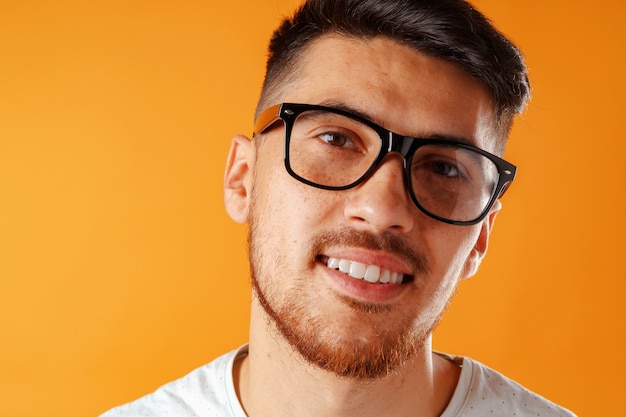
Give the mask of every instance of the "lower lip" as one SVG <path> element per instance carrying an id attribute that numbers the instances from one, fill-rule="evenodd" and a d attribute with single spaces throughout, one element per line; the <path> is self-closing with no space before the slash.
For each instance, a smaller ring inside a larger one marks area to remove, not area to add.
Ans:
<path id="1" fill-rule="evenodd" d="M 328 276 L 332 287 L 337 291 L 344 295 L 362 302 L 378 304 L 389 304 L 401 297 L 410 287 L 408 283 L 404 284 L 373 284 L 363 280 L 354 278 L 337 270 L 329 268 L 322 264 L 321 266 L 325 269 L 327 278 Z"/>

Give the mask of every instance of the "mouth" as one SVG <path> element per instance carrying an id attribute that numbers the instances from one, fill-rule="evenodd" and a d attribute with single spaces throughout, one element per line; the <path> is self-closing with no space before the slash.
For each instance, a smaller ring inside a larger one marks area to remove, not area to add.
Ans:
<path id="1" fill-rule="evenodd" d="M 346 259 L 329 257 L 324 255 L 318 255 L 317 260 L 331 269 L 339 271 L 356 280 L 362 280 L 371 284 L 393 284 L 398 285 L 408 283 L 413 281 L 413 276 L 394 271 L 375 265 L 370 265 Z"/>

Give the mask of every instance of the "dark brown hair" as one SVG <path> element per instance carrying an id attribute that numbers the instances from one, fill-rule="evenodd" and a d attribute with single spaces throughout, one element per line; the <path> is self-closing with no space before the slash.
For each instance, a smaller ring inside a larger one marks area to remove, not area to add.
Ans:
<path id="1" fill-rule="evenodd" d="M 291 76 L 295 75 L 301 56 L 311 42 L 325 34 L 336 34 L 364 39 L 382 35 L 423 53 L 457 63 L 470 75 L 484 84 L 492 95 L 496 117 L 496 126 L 500 137 L 506 138 L 514 116 L 522 112 L 530 95 L 530 87 L 526 68 L 521 52 L 508 40 L 478 11 L 465 1 L 461 0 L 308 0 L 289 18 L 285 19 L 274 33 L 270 43 L 265 79 L 257 113 L 270 104 L 270 100 Z"/>

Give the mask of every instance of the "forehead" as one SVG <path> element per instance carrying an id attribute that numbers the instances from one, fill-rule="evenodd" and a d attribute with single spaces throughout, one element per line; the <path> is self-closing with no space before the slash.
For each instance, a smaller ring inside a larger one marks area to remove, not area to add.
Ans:
<path id="1" fill-rule="evenodd" d="M 361 39 L 336 35 L 326 35 L 312 42 L 302 54 L 296 69 L 288 81 L 284 83 L 276 101 L 315 104 L 338 105 L 355 109 L 380 125 L 403 135 L 421 137 L 439 135 L 462 137 L 485 150 L 495 150 L 493 105 L 490 95 L 483 85 L 469 76 L 456 64 L 424 54 L 384 37 Z"/>

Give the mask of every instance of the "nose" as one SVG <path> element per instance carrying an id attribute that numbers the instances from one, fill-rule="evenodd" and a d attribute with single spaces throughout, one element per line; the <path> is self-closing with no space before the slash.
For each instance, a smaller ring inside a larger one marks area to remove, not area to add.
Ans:
<path id="1" fill-rule="evenodd" d="M 366 228 L 375 233 L 391 232 L 399 234 L 406 233 L 413 228 L 415 219 L 415 208 L 408 193 L 403 174 L 403 157 L 398 154 L 389 154 L 378 168 L 367 180 L 348 192 L 350 193 L 344 208 L 344 216 L 357 228 Z"/>

